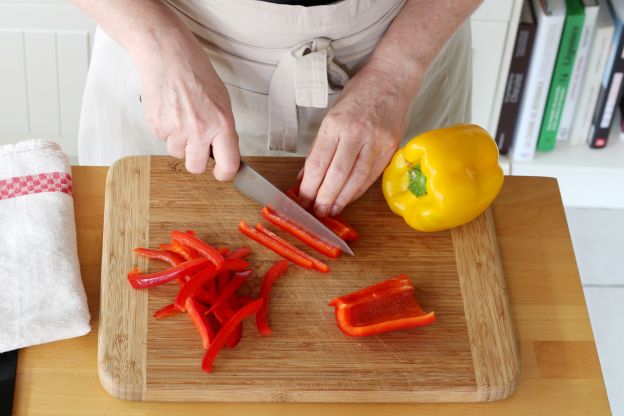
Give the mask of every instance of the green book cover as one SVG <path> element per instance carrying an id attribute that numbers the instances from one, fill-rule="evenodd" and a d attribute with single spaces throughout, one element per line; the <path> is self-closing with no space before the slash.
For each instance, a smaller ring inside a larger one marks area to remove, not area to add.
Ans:
<path id="1" fill-rule="evenodd" d="M 537 151 L 550 151 L 554 149 L 556 143 L 558 130 L 572 72 L 584 22 L 584 7 L 581 0 L 566 0 L 566 19 L 560 43 L 549 91 L 538 139 Z"/>

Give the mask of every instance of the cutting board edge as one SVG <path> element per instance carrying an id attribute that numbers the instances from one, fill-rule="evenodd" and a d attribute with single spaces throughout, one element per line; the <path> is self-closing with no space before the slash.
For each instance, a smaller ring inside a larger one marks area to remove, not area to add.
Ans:
<path id="1" fill-rule="evenodd" d="M 520 361 L 517 342 L 514 332 L 506 284 L 499 252 L 491 209 L 487 208 L 485 212 L 469 223 L 451 230 L 464 306 L 466 321 L 468 327 L 478 392 L 479 400 L 484 402 L 502 400 L 510 396 L 516 390 L 520 376 Z M 491 296 L 483 296 L 484 292 Z M 489 302 L 482 301 L 489 298 Z"/>
<path id="2" fill-rule="evenodd" d="M 149 240 L 149 198 L 150 156 L 132 156 L 120 159 L 111 166 L 107 174 L 105 196 L 102 251 L 101 290 L 98 342 L 98 377 L 104 390 L 113 397 L 130 400 L 143 400 L 147 389 L 146 376 L 147 292 L 132 289 L 127 282 L 126 275 L 134 264 L 143 270 L 147 269 L 147 260 L 143 258 L 134 259 L 132 248 L 140 246 L 146 246 Z M 106 237 L 107 233 L 122 233 L 129 236 L 124 247 L 112 247 Z M 110 215 L 113 205 L 121 202 L 128 210 L 127 218 L 116 218 Z M 120 310 L 116 308 L 135 312 L 113 315 L 102 312 L 106 310 Z M 118 287 L 123 296 L 115 297 L 109 296 L 112 286 Z M 114 328 L 133 329 L 119 332 L 112 336 L 107 336 Z M 127 230 L 132 226 L 137 226 L 142 232 L 132 234 Z M 134 203 L 136 199 L 145 201 L 144 205 Z M 132 172 L 132 176 L 128 179 L 126 168 Z M 122 187 L 115 186 L 117 182 L 124 183 Z M 110 304 L 110 308 L 103 307 Z"/>

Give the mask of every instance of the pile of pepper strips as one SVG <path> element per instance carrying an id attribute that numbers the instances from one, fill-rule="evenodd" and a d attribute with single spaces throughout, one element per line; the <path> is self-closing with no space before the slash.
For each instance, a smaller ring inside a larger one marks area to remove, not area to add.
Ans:
<path id="1" fill-rule="evenodd" d="M 185 311 L 198 329 L 206 353 L 202 362 L 202 369 L 211 373 L 214 360 L 223 347 L 235 348 L 242 336 L 242 321 L 252 315 L 256 315 L 256 325 L 261 335 L 271 335 L 271 330 L 268 321 L 268 312 L 270 292 L 275 281 L 288 270 L 289 261 L 304 268 L 318 270 L 325 273 L 329 272 L 329 267 L 321 261 L 297 248 L 260 223 L 253 228 L 242 220 L 238 227 L 242 233 L 286 259 L 277 262 L 265 273 L 257 299 L 237 295 L 236 290 L 253 274 L 245 257 L 251 252 L 247 246 L 230 252 L 228 247 L 215 248 L 197 237 L 194 231 L 172 231 L 170 244 L 161 244 L 160 250 L 141 248 L 134 249 L 136 254 L 167 262 L 173 267 L 163 271 L 149 274 L 142 274 L 136 267 L 127 275 L 132 288 L 144 289 L 176 280 L 180 287 L 174 302 L 158 310 L 154 315 L 159 320 Z M 425 314 L 415 300 L 412 283 L 403 275 L 332 300 L 329 305 L 335 306 L 337 323 L 342 332 L 351 336 L 364 336 L 429 324 L 435 320 L 433 313 Z M 340 249 L 327 243 L 266 206 L 260 213 L 268 222 L 289 233 L 320 253 L 333 258 L 338 257 Z M 342 217 L 326 217 L 320 220 L 346 242 L 358 238 L 357 232 Z M 286 193 L 297 201 L 297 189 L 293 188 Z"/>

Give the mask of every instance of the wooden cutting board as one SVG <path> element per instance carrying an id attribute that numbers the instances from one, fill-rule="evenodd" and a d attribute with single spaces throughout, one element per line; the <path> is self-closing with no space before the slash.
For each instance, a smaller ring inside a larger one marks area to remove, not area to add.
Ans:
<path id="1" fill-rule="evenodd" d="M 356 254 L 328 261 L 332 273 L 325 275 L 293 266 L 273 289 L 270 309 L 271 337 L 260 337 L 252 320 L 245 321 L 242 341 L 237 348 L 220 352 L 211 375 L 200 371 L 203 354 L 200 339 L 187 316 L 181 314 L 159 322 L 152 317 L 153 312 L 172 301 L 178 286 L 174 283 L 143 291 L 133 290 L 125 279 L 133 264 L 152 272 L 164 266 L 132 256 L 133 247 L 155 247 L 168 240 L 171 229 L 196 229 L 199 237 L 217 246 L 251 246 L 255 275 L 243 290 L 256 294 L 262 274 L 279 257 L 237 232 L 239 220 L 254 224 L 260 220 L 260 206 L 227 183 L 217 183 L 209 173 L 200 176 L 186 173 L 180 161 L 164 157 L 132 157 L 118 161 L 108 172 L 106 191 L 98 361 L 100 379 L 105 389 L 116 397 L 134 400 L 248 402 L 278 401 L 297 402 L 427 402 L 490 401 L 503 399 L 513 393 L 519 377 L 519 358 L 514 336 L 492 218 L 489 210 L 469 224 L 451 231 L 427 234 L 413 230 L 387 208 L 378 183 L 343 213 L 362 237 L 350 245 Z M 337 329 L 333 309 L 326 304 L 333 298 L 401 273 L 408 273 L 416 288 L 416 296 L 425 311 L 435 310 L 437 320 L 435 325 L 363 338 L 348 338 Z M 297 158 L 250 158 L 248 162 L 283 190 L 290 186 L 303 162 Z"/>

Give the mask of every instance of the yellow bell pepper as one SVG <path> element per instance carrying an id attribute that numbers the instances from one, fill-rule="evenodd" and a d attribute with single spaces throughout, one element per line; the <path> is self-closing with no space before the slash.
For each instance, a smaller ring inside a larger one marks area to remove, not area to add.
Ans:
<path id="1" fill-rule="evenodd" d="M 466 223 L 477 217 L 490 205 L 501 189 L 504 175 L 498 163 L 498 149 L 493 139 L 488 132 L 478 126 L 469 124 L 462 124 L 430 131 L 413 138 L 402 148 L 397 151 L 383 175 L 382 190 L 387 203 L 393 212 L 403 217 L 410 226 L 421 231 L 438 231 L 455 227 Z"/>

